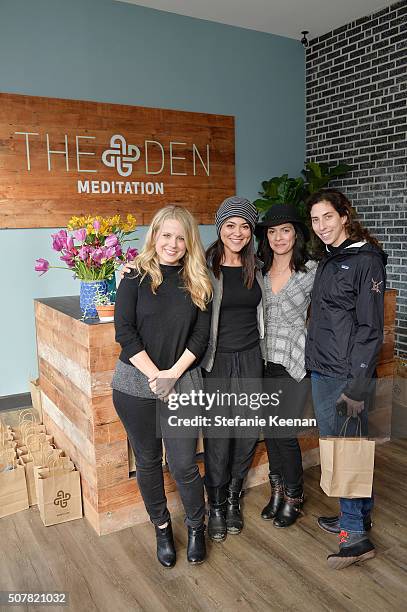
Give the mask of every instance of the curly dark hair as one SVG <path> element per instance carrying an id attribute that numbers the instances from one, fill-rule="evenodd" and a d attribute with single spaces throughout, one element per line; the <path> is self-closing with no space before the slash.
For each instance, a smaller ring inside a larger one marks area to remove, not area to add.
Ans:
<path id="1" fill-rule="evenodd" d="M 294 228 L 296 232 L 296 238 L 290 263 L 290 270 L 296 272 L 309 272 L 305 265 L 311 258 L 307 249 L 306 241 L 302 230 L 300 226 L 293 223 Z M 274 253 L 270 246 L 267 233 L 267 228 L 265 228 L 259 240 L 257 255 L 264 264 L 262 269 L 262 273 L 265 274 L 269 271 L 273 263 Z"/>
<path id="2" fill-rule="evenodd" d="M 353 241 L 359 241 L 364 240 L 377 247 L 381 248 L 379 241 L 371 234 L 367 228 L 363 227 L 357 217 L 357 213 L 346 196 L 339 190 L 332 188 L 324 188 L 314 193 L 307 199 L 306 203 L 307 211 L 311 216 L 311 210 L 314 205 L 323 201 L 329 202 L 341 217 L 347 216 L 347 220 L 344 227 L 348 238 Z M 318 237 L 317 239 L 319 250 L 324 245 Z"/>

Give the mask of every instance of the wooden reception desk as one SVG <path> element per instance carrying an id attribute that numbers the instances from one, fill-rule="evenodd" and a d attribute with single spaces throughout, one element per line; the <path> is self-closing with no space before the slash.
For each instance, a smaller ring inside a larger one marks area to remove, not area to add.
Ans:
<path id="1" fill-rule="evenodd" d="M 78 296 L 35 300 L 35 309 L 39 373 L 44 423 L 58 446 L 71 456 L 81 473 L 84 507 L 84 514 L 99 535 L 107 534 L 148 520 L 134 474 L 130 476 L 128 444 L 125 431 L 114 409 L 110 385 L 119 350 L 114 338 L 114 325 L 82 321 Z M 379 376 L 387 378 L 379 389 L 377 412 L 380 422 L 388 418 L 391 407 L 391 386 L 394 363 L 394 328 L 396 291 L 386 291 L 386 322 L 385 341 L 380 357 Z M 264 443 L 260 441 L 247 482 L 248 487 L 267 481 L 268 467 Z M 314 434 L 301 439 L 305 467 L 318 463 L 318 439 Z M 165 483 L 170 510 L 180 510 L 181 506 L 174 482 L 165 467 Z M 200 468 L 203 472 L 203 461 L 199 457 Z"/>

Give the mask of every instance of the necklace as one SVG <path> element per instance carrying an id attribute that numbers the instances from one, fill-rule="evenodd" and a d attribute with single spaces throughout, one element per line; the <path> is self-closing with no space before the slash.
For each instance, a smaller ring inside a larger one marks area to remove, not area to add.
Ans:
<path id="1" fill-rule="evenodd" d="M 270 269 L 270 274 L 275 275 L 281 275 L 285 273 L 290 267 L 290 265 L 289 265 L 281 271 L 277 272 L 278 271 L 272 271 L 274 270 Z"/>

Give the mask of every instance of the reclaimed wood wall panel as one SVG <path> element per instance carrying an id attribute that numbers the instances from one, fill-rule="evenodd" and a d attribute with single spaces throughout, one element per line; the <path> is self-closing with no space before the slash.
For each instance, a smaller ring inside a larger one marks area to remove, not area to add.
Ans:
<path id="1" fill-rule="evenodd" d="M 235 192 L 235 170 L 234 117 L 95 102 L 29 96 L 6 93 L 0 95 L 0 228 L 65 226 L 72 215 L 102 214 L 107 215 L 133 213 L 139 224 L 148 224 L 157 209 L 170 202 L 184 205 L 194 213 L 200 223 L 213 223 L 214 212 L 222 200 Z"/>

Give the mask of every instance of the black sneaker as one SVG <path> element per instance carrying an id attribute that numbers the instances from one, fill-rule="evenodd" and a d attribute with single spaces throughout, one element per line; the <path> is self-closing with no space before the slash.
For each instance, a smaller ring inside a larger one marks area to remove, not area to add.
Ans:
<path id="1" fill-rule="evenodd" d="M 332 554 L 327 557 L 328 566 L 332 569 L 341 570 L 353 564 L 364 562 L 375 557 L 376 551 L 374 546 L 367 537 L 366 534 L 353 533 L 349 533 L 345 531 L 341 531 L 339 535 L 339 540 L 340 540 L 338 553 Z"/>

